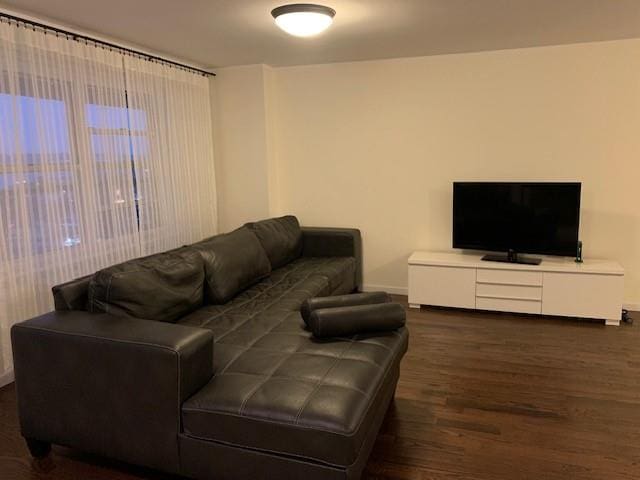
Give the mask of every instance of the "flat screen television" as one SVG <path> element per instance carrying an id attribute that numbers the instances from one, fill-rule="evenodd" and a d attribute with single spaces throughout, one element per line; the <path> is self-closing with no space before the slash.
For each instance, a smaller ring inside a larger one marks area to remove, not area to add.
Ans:
<path id="1" fill-rule="evenodd" d="M 453 182 L 453 248 L 506 252 L 507 256 L 487 255 L 487 260 L 527 263 L 540 263 L 539 259 L 526 259 L 518 257 L 518 253 L 526 253 L 565 256 L 575 256 L 578 243 L 581 189 L 581 183 L 485 182 Z"/>

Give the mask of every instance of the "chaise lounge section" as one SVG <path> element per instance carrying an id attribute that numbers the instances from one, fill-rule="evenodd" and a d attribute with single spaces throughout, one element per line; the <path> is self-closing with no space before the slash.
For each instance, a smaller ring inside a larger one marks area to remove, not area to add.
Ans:
<path id="1" fill-rule="evenodd" d="M 401 360 L 407 348 L 408 331 L 404 328 L 388 332 L 322 339 L 315 338 L 306 328 L 299 309 L 303 301 L 313 297 L 348 293 L 361 289 L 362 268 L 360 231 L 350 229 L 300 228 L 296 218 L 289 216 L 245 225 L 241 229 L 180 249 L 128 262 L 54 288 L 56 311 L 14 326 L 12 336 L 21 430 L 35 456 L 46 454 L 50 444 L 60 444 L 131 463 L 199 479 L 276 478 L 359 479 L 395 390 Z"/>

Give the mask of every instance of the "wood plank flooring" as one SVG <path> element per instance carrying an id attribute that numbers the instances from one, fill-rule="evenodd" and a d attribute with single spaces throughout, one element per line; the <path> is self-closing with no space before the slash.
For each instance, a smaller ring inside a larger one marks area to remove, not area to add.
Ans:
<path id="1" fill-rule="evenodd" d="M 382 428 L 363 477 L 369 480 L 635 480 L 640 479 L 640 314 L 633 314 L 638 324 L 613 327 L 583 321 L 422 308 L 418 311 L 409 309 L 410 347 L 404 360 L 396 397 Z M 31 459 L 19 434 L 14 389 L 12 384 L 0 390 L 0 480 L 81 479 L 104 480 L 165 479 L 172 477 L 91 456 L 69 449 L 54 447 L 53 455 L 38 463 Z"/>

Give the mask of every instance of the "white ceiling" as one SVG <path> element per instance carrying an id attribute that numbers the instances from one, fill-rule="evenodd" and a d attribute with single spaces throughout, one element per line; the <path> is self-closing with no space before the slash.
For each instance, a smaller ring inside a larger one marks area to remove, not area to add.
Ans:
<path id="1" fill-rule="evenodd" d="M 333 26 L 319 37 L 304 39 L 288 36 L 274 25 L 270 13 L 271 8 L 296 1 L 271 0 L 0 0 L 8 8 L 117 39 L 192 62 L 205 68 L 262 63 L 278 66 L 406 57 L 631 38 L 640 37 L 640 0 L 314 0 L 337 10 Z"/>

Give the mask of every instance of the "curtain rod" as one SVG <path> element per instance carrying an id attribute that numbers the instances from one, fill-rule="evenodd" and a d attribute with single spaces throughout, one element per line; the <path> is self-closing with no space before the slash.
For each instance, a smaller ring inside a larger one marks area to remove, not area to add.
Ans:
<path id="1" fill-rule="evenodd" d="M 0 11 L 0 18 L 5 18 L 9 20 L 39 28 L 46 31 L 50 31 L 70 37 L 73 40 L 83 40 L 108 47 L 119 51 L 129 53 L 146 59 L 168 64 L 198 73 L 204 76 L 215 76 L 215 73 L 200 69 L 164 58 L 146 53 L 94 38 L 41 23 L 31 20 L 22 18 Z"/>

